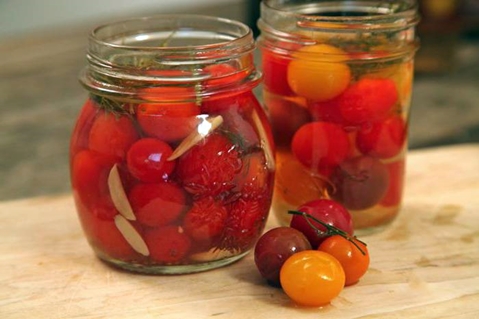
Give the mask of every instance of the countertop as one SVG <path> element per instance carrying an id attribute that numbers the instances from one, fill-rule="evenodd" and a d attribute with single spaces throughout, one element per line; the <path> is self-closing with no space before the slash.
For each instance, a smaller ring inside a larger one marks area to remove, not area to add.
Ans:
<path id="1" fill-rule="evenodd" d="M 358 284 L 348 287 L 327 307 L 310 309 L 296 307 L 281 290 L 267 286 L 256 270 L 251 254 L 233 265 L 198 274 L 174 276 L 151 276 L 132 274 L 111 268 L 94 257 L 83 236 L 70 195 L 38 197 L 0 203 L 1 236 L 0 247 L 0 318 L 90 318 L 242 318 L 382 318 L 479 318 L 479 170 L 479 143 L 452 146 L 415 150 L 409 154 L 404 206 L 400 215 L 389 227 L 382 232 L 362 237 L 368 244 L 371 257 L 370 269 Z M 268 228 L 276 226 L 276 222 L 272 216 L 268 222 Z"/>

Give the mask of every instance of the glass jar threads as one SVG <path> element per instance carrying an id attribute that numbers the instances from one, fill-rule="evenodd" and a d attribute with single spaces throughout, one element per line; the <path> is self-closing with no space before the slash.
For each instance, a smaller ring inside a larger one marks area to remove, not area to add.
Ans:
<path id="1" fill-rule="evenodd" d="M 401 202 L 407 145 L 407 131 L 413 75 L 413 58 L 418 46 L 414 28 L 418 21 L 416 2 L 411 0 L 382 1 L 264 0 L 261 6 L 261 17 L 258 22 L 261 33 L 258 43 L 261 50 L 264 81 L 263 99 L 270 117 L 277 149 L 277 165 L 273 209 L 283 223 L 289 223 L 288 211 L 316 198 L 331 198 L 340 202 L 351 212 L 356 229 L 370 230 L 391 222 L 398 213 Z"/>
<path id="2" fill-rule="evenodd" d="M 88 64 L 80 76 L 81 83 L 89 91 L 89 97 L 81 111 L 72 134 L 70 147 L 71 181 L 76 207 L 86 237 L 98 257 L 106 262 L 131 271 L 158 274 L 191 273 L 226 265 L 244 256 L 252 247 L 264 228 L 272 198 L 274 167 L 272 134 L 265 113 L 252 92 L 261 78 L 253 63 L 254 39 L 248 27 L 238 22 L 219 18 L 193 15 L 165 15 L 124 21 L 95 28 L 90 37 L 87 56 Z"/>

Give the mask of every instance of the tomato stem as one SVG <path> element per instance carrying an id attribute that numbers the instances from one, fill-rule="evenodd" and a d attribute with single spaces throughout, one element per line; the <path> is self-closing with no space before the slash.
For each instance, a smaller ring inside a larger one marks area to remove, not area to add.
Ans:
<path id="1" fill-rule="evenodd" d="M 320 235 L 332 236 L 333 235 L 338 235 L 344 238 L 349 241 L 364 255 L 366 255 L 365 251 L 355 242 L 357 241 L 366 246 L 368 245 L 359 239 L 355 236 L 351 236 L 346 232 L 336 227 L 326 223 L 309 214 L 304 212 L 298 211 L 289 210 L 287 214 L 296 215 L 300 215 L 304 217 L 309 225 Z M 325 227 L 327 231 L 325 232 L 319 229 L 311 223 L 310 219 L 320 224 Z"/>

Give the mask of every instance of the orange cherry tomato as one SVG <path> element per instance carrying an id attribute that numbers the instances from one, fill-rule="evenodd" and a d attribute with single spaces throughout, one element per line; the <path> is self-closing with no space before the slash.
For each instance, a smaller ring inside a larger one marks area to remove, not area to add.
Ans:
<path id="1" fill-rule="evenodd" d="M 346 53 L 342 50 L 334 46 L 323 44 L 317 44 L 319 45 L 305 46 L 293 54 L 294 59 L 289 64 L 287 77 L 289 85 L 294 92 L 300 96 L 316 101 L 325 101 L 334 98 L 344 91 L 349 84 L 351 79 L 351 70 L 345 62 L 348 58 Z"/>
<path id="2" fill-rule="evenodd" d="M 292 255 L 286 261 L 283 265 L 280 272 L 280 283 L 285 293 L 295 302 L 300 305 L 314 307 L 324 306 L 341 293 L 345 283 L 345 274 L 340 263 L 336 258 L 329 254 L 318 250 L 305 250 Z"/>
<path id="3" fill-rule="evenodd" d="M 365 274 L 369 266 L 370 260 L 370 256 L 366 246 L 355 238 L 354 241 L 361 249 L 364 253 L 364 254 L 350 241 L 339 235 L 334 235 L 323 241 L 318 248 L 318 250 L 329 254 L 335 257 L 340 262 L 345 274 L 345 285 L 348 286 L 357 283 L 361 277 Z"/>

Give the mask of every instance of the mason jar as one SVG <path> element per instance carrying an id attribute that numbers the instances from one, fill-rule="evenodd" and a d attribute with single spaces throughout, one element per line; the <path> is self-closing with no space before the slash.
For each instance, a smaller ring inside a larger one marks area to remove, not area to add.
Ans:
<path id="1" fill-rule="evenodd" d="M 252 92 L 262 78 L 253 62 L 254 39 L 249 28 L 241 23 L 221 18 L 192 15 L 164 15 L 128 20 L 101 26 L 93 30 L 89 39 L 86 68 L 81 72 L 80 82 L 90 94 L 78 117 L 71 137 L 70 156 L 72 189 L 79 218 L 88 242 L 101 260 L 121 268 L 142 273 L 165 274 L 198 272 L 230 264 L 248 253 L 264 228 L 272 199 L 274 172 L 274 143 L 265 112 Z"/>
<path id="2" fill-rule="evenodd" d="M 407 132 L 413 76 L 413 59 L 419 43 L 414 28 L 418 22 L 417 4 L 413 0 L 379 1 L 264 0 L 261 5 L 261 16 L 257 24 L 261 32 L 258 42 L 262 58 L 264 104 L 268 110 L 277 149 L 276 157 L 277 161 L 273 205 L 273 210 L 283 224 L 288 224 L 291 216 L 287 213 L 310 201 L 320 198 L 329 198 L 340 202 L 351 212 L 355 229 L 364 232 L 377 230 L 391 222 L 400 210 L 404 181 L 405 160 L 407 151 Z"/>

